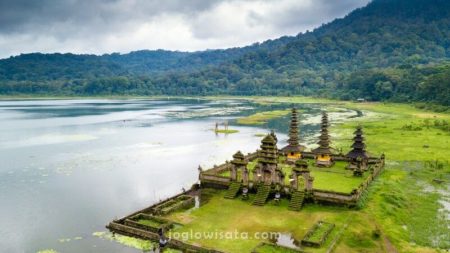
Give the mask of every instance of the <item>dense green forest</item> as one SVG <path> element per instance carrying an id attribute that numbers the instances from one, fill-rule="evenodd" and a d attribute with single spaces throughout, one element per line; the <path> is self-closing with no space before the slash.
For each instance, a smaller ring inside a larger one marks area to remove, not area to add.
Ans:
<path id="1" fill-rule="evenodd" d="M 355 10 L 345 17 L 319 27 L 313 31 L 256 44 L 247 47 L 189 53 L 165 51 L 138 51 L 127 54 L 91 55 L 56 54 L 27 54 L 0 60 L 0 94 L 91 95 L 214 95 L 224 94 L 239 95 L 303 95 L 350 99 L 363 98 L 376 101 L 383 100 L 407 102 L 428 102 L 450 106 L 450 0 L 374 0 L 365 7 Z"/>

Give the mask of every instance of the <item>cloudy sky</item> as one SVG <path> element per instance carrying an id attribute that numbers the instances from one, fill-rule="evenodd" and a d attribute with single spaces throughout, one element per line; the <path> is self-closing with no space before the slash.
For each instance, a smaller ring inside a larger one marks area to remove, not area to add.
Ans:
<path id="1" fill-rule="evenodd" d="M 241 46 L 279 37 L 285 35 L 294 35 L 317 27 L 338 17 L 342 17 L 353 9 L 366 5 L 370 0 L 0 0 L 0 58 L 31 52 L 64 52 L 101 54 L 115 52 L 125 53 L 130 51 L 144 49 L 164 49 L 188 51 Z"/>

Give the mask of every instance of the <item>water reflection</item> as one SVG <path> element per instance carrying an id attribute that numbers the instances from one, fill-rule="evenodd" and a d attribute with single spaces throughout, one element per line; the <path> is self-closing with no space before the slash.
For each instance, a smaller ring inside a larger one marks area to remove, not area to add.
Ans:
<path id="1" fill-rule="evenodd" d="M 272 242 L 275 243 L 275 244 L 281 246 L 296 249 L 300 249 L 300 242 L 294 238 L 292 234 L 290 233 L 278 233 L 277 239 Z"/>

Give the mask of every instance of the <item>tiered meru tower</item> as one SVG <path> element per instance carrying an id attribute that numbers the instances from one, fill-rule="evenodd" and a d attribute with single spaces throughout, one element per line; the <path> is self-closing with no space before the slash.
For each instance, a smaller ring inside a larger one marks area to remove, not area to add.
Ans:
<path id="1" fill-rule="evenodd" d="M 258 183 L 263 183 L 267 185 L 273 184 L 277 184 L 281 182 L 282 172 L 278 168 L 277 163 L 278 165 L 278 151 L 275 138 L 272 134 L 268 134 L 267 136 L 263 138 L 260 148 L 261 148 L 258 153 L 258 165 L 254 172 L 254 177 Z"/>
<path id="2" fill-rule="evenodd" d="M 301 158 L 301 152 L 303 152 L 304 151 L 306 147 L 299 144 L 299 125 L 297 112 L 296 108 L 293 108 L 292 110 L 290 127 L 289 130 L 289 134 L 288 145 L 282 149 L 282 151 L 286 156 L 288 161 L 293 161 L 297 160 Z"/>
<path id="3" fill-rule="evenodd" d="M 361 126 L 358 126 L 354 134 L 355 135 L 353 139 L 352 149 L 346 156 L 349 160 L 349 164 L 347 168 L 354 170 L 354 174 L 357 175 L 362 175 L 362 173 L 367 167 L 369 156 L 369 155 L 366 150 L 366 146 L 364 142 L 363 132 Z"/>
<path id="4" fill-rule="evenodd" d="M 322 166 L 329 167 L 333 165 L 332 154 L 332 152 L 330 146 L 330 136 L 328 130 L 329 124 L 328 120 L 328 116 L 326 112 L 322 112 L 321 132 L 318 143 L 319 147 L 313 150 L 314 155 L 315 153 L 316 165 L 318 166 Z"/>

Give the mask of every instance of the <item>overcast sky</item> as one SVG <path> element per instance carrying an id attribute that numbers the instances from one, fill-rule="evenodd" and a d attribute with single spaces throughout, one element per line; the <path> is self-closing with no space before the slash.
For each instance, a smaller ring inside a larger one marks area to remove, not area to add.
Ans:
<path id="1" fill-rule="evenodd" d="M 167 0 L 0 0 L 0 59 L 21 53 L 38 52 L 63 52 L 100 54 L 115 52 L 125 53 L 131 51 L 143 49 L 163 49 L 189 51 L 242 46 L 286 35 L 294 35 L 317 27 L 338 17 L 342 17 L 353 9 L 366 5 L 370 0 Z"/>

